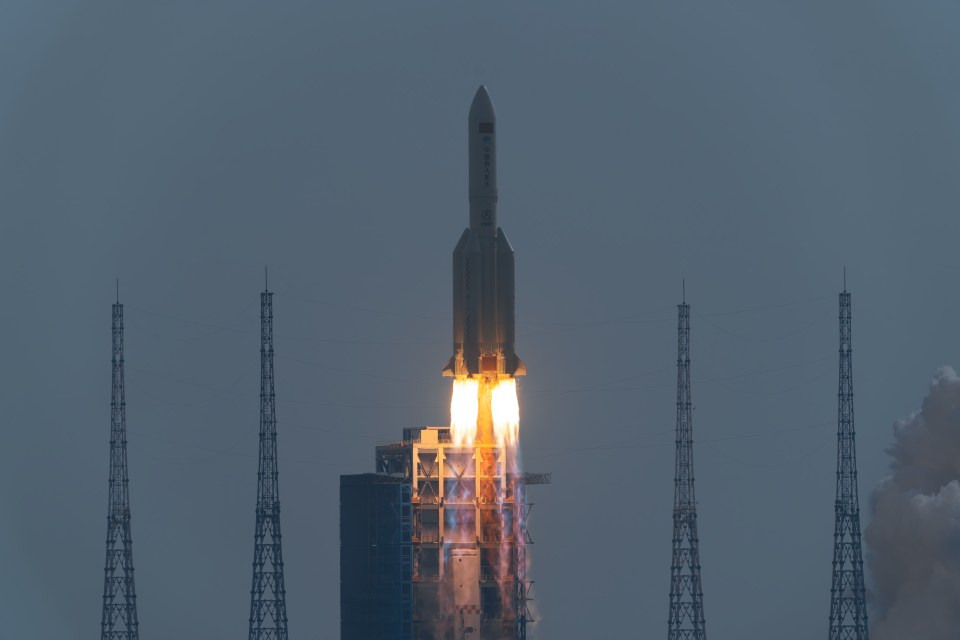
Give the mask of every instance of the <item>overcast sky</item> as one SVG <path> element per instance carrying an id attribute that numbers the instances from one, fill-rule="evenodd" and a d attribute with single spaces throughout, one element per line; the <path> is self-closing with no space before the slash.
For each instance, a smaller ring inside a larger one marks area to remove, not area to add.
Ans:
<path id="1" fill-rule="evenodd" d="M 449 384 L 439 373 L 451 352 L 451 251 L 467 223 L 466 116 L 476 86 L 487 83 L 498 113 L 501 222 L 517 253 L 518 352 L 529 367 L 521 389 L 521 436 L 527 470 L 553 472 L 553 486 L 531 488 L 534 587 L 541 640 L 661 637 L 666 631 L 670 561 L 677 305 L 685 277 L 692 322 L 695 453 L 705 610 L 710 639 L 825 637 L 829 608 L 836 445 L 837 297 L 845 264 L 853 297 L 855 405 L 864 525 L 870 520 L 869 493 L 887 472 L 893 422 L 917 410 L 937 366 L 960 363 L 957 337 L 960 134 L 960 7 L 950 0 L 655 2 L 312 2 L 118 2 L 6 0 L 0 7 L 0 328 L 6 344 L 0 376 L 0 600 L 5 635 L 36 640 L 97 637 L 101 615 L 110 413 L 110 310 L 117 276 L 125 308 L 129 452 L 135 564 L 142 639 L 235 639 L 247 633 L 253 543 L 258 418 L 259 298 L 266 263 L 275 296 L 280 483 L 290 633 L 294 639 L 339 637 L 338 475 L 373 470 L 374 443 L 400 437 L 402 428 L 448 422 Z"/>

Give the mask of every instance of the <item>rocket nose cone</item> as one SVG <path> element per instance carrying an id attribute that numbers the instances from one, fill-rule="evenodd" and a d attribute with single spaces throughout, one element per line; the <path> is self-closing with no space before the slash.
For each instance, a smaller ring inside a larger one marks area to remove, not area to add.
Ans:
<path id="1" fill-rule="evenodd" d="M 475 95 L 470 109 L 469 116 L 470 120 L 476 120 L 491 121 L 495 120 L 495 112 L 488 92 L 485 86 L 481 85 L 478 89 Z"/>

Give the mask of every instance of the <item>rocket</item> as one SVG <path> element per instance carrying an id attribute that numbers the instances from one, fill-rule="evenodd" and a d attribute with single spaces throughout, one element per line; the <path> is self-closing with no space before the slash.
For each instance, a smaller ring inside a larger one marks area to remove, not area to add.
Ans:
<path id="1" fill-rule="evenodd" d="M 515 353 L 515 302 L 514 251 L 497 221 L 496 126 L 495 112 L 487 88 L 481 85 L 475 94 L 468 117 L 468 151 L 469 227 L 465 229 L 453 252 L 453 354 L 443 371 L 444 376 L 497 378 L 525 375 L 525 365 Z"/>

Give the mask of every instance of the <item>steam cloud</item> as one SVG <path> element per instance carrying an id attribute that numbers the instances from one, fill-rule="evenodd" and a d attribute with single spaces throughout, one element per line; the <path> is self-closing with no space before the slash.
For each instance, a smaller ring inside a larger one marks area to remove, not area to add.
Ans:
<path id="1" fill-rule="evenodd" d="M 891 475 L 879 483 L 872 495 L 873 518 L 866 530 L 867 559 L 872 573 L 874 614 L 872 640 L 956 640 L 960 635 L 960 378 L 952 368 L 944 367 L 937 371 L 920 411 L 894 425 L 895 443 L 886 451 L 892 456 Z"/>

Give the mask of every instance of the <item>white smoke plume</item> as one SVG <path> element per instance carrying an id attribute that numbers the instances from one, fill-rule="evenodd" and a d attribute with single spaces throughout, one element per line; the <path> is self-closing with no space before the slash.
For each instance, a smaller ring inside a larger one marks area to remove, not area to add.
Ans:
<path id="1" fill-rule="evenodd" d="M 872 496 L 873 518 L 866 530 L 867 559 L 872 575 L 873 626 L 871 635 L 874 640 L 957 640 L 960 636 L 960 378 L 952 368 L 945 367 L 937 371 L 920 411 L 894 425 L 894 445 L 886 451 L 892 456 L 891 474 L 876 487 Z"/>

